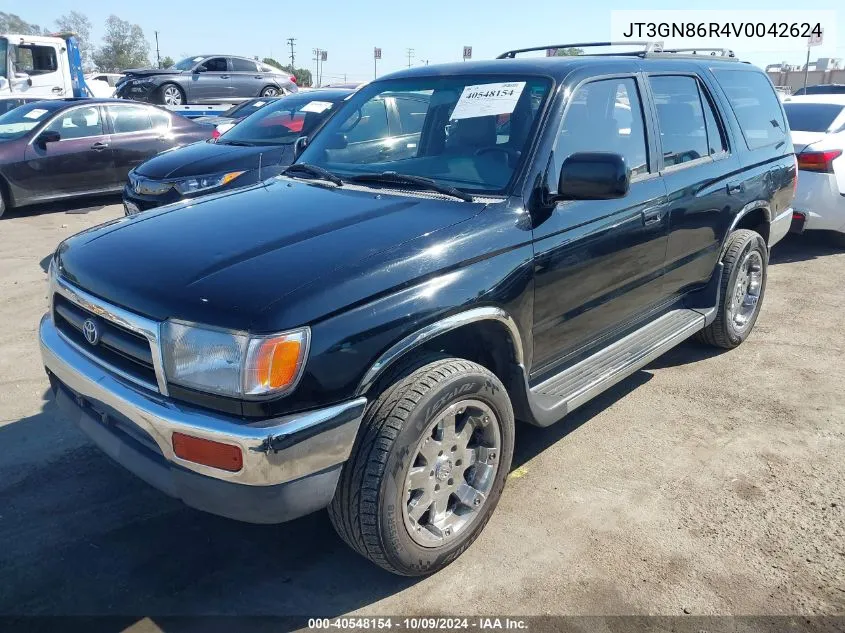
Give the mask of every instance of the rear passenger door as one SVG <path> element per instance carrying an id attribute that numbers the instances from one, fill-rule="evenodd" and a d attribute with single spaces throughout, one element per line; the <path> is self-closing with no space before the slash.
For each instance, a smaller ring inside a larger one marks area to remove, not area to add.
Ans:
<path id="1" fill-rule="evenodd" d="M 118 183 L 125 182 L 129 171 L 150 157 L 171 146 L 167 136 L 170 120 L 167 114 L 149 106 L 124 104 L 110 104 L 106 106 L 107 120 L 111 130 L 111 144 L 113 159 L 113 180 Z"/>
<path id="2" fill-rule="evenodd" d="M 737 212 L 743 204 L 739 189 L 742 185 L 737 181 L 740 164 L 735 150 L 728 142 L 725 122 L 707 85 L 695 74 L 651 73 L 647 78 L 658 132 L 659 168 L 665 182 L 669 201 L 669 233 L 664 280 L 665 292 L 670 295 L 679 295 L 703 285 L 710 279 L 719 258 L 722 228 Z"/>
<path id="3" fill-rule="evenodd" d="M 264 85 L 262 76 L 258 71 L 256 62 L 245 59 L 232 57 L 230 59 L 232 66 L 231 80 L 232 92 L 233 97 L 240 99 L 259 96 L 260 91 Z"/>
<path id="4" fill-rule="evenodd" d="M 601 151 L 622 154 L 631 173 L 631 185 L 626 197 L 609 200 L 572 200 L 558 203 L 548 218 L 535 227 L 534 367 L 533 376 L 550 373 L 584 351 L 607 342 L 643 318 L 664 301 L 661 276 L 665 259 L 668 225 L 665 209 L 666 191 L 657 171 L 643 110 L 643 84 L 634 74 L 588 81 L 575 88 L 564 113 L 554 152 L 550 159 L 550 190 L 555 192 L 562 162 L 572 153 Z"/>
<path id="5" fill-rule="evenodd" d="M 194 72 L 189 83 L 189 100 L 194 103 L 225 103 L 233 98 L 233 88 L 231 84 L 231 74 L 228 59 L 224 57 L 214 57 L 205 60 L 202 64 L 203 72 Z"/>

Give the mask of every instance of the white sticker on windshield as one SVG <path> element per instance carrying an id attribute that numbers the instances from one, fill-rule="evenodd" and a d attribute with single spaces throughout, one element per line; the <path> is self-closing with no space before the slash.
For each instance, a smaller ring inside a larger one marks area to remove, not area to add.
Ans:
<path id="1" fill-rule="evenodd" d="M 49 111 L 45 109 L 33 109 L 24 115 L 24 118 L 37 119 Z"/>
<path id="2" fill-rule="evenodd" d="M 517 102 L 525 86 L 525 82 L 501 82 L 467 86 L 464 89 L 449 119 L 456 120 L 492 115 L 510 114 L 514 111 Z"/>
<path id="3" fill-rule="evenodd" d="M 301 112 L 307 112 L 320 113 L 332 107 L 333 104 L 331 102 L 319 101 L 312 101 L 300 109 Z"/>
<path id="4" fill-rule="evenodd" d="M 253 104 L 256 108 L 263 106 L 267 102 L 262 101 L 258 101 Z"/>

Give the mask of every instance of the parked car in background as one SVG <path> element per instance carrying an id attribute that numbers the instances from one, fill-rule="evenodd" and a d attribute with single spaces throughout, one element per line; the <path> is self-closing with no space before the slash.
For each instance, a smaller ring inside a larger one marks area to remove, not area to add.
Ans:
<path id="1" fill-rule="evenodd" d="M 192 119 L 199 124 L 213 126 L 215 129 L 212 136 L 216 138 L 242 120 L 262 107 L 280 97 L 258 97 L 260 98 L 250 99 L 235 105 L 221 114 L 214 116 L 203 116 Z"/>
<path id="2" fill-rule="evenodd" d="M 116 97 L 168 105 L 232 103 L 255 97 L 269 97 L 296 92 L 297 88 L 294 77 L 289 73 L 252 59 L 226 55 L 200 55 L 181 60 L 173 68 L 161 69 L 155 68 L 126 70 L 123 78 L 116 85 Z"/>
<path id="3" fill-rule="evenodd" d="M 258 109 L 213 142 L 197 143 L 158 155 L 146 161 L 130 172 L 123 193 L 125 213 L 131 215 L 151 208 L 208 193 L 243 187 L 277 175 L 294 160 L 294 145 L 299 138 L 313 135 L 336 108 L 337 104 L 352 93 L 348 90 L 321 90 L 290 95 L 278 99 Z"/>
<path id="4" fill-rule="evenodd" d="M 8 208 L 64 198 L 120 191 L 130 170 L 154 154 L 180 145 L 210 138 L 210 129 L 158 107 L 110 99 L 54 99 L 22 105 L 0 116 L 0 215 Z"/>
<path id="5" fill-rule="evenodd" d="M 11 95 L 0 95 L 0 116 L 21 105 L 32 103 L 42 100 L 44 97 L 36 96 L 23 96 L 19 94 Z"/>
<path id="6" fill-rule="evenodd" d="M 825 94 L 845 94 L 845 84 L 818 84 L 818 85 L 803 87 L 796 90 L 792 96 L 818 95 Z"/>
<path id="7" fill-rule="evenodd" d="M 845 94 L 822 94 L 807 96 L 793 96 L 784 101 L 784 107 L 789 123 L 793 143 L 797 157 L 799 175 L 794 206 L 792 230 L 799 233 L 808 230 L 825 230 L 835 232 L 833 236 L 845 246 L 845 154 Z"/>
<path id="8" fill-rule="evenodd" d="M 110 86 L 114 88 L 120 80 L 124 77 L 124 73 L 90 73 L 85 76 L 86 82 L 92 80 L 101 81 L 106 83 Z"/>
<path id="9" fill-rule="evenodd" d="M 326 507 L 338 534 L 356 551 L 394 574 L 432 574 L 460 556 L 484 529 L 507 482 L 519 421 L 550 426 L 692 335 L 717 348 L 736 348 L 750 335 L 765 299 L 769 251 L 789 230 L 796 160 L 781 105 L 765 73 L 734 58 L 643 52 L 633 56 L 590 55 L 494 60 L 412 68 L 375 80 L 346 98 L 281 177 L 226 195 L 215 195 L 86 231 L 60 243 L 49 267 L 50 306 L 39 327 L 41 352 L 58 408 L 111 457 L 157 488 L 199 509 L 255 523 L 283 522 Z M 766 358 L 747 353 L 734 358 L 737 381 L 766 370 Z M 219 139 L 246 130 L 267 112 L 261 109 Z M 555 498 L 549 482 L 539 476 L 532 484 Z M 389 137 L 392 114 L 400 121 L 399 137 Z M 566 534 L 569 525 L 552 525 L 550 531 Z"/>

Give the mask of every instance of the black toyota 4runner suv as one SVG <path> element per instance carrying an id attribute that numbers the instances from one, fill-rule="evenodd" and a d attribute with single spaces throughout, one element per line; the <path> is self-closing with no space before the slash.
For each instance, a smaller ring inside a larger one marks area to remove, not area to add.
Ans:
<path id="1" fill-rule="evenodd" d="M 198 509 L 251 522 L 283 522 L 326 507 L 340 536 L 362 555 L 397 574 L 418 575 L 441 569 L 464 551 L 483 529 L 500 498 L 511 463 L 518 420 L 543 427 L 552 423 L 690 336 L 724 349 L 739 346 L 755 325 L 766 287 L 769 248 L 789 230 L 796 169 L 787 123 L 772 85 L 761 70 L 731 58 L 666 52 L 521 59 L 511 50 L 503 59 L 410 69 L 373 81 L 350 97 L 314 138 L 298 143 L 299 158 L 286 174 L 239 192 L 214 195 L 92 228 L 61 243 L 50 264 L 50 310 L 39 325 L 42 355 L 58 405 L 102 450 L 148 483 Z"/>

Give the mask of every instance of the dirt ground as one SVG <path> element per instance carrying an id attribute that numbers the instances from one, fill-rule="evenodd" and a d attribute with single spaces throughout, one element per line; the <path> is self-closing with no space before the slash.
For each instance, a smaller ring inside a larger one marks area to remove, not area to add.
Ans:
<path id="1" fill-rule="evenodd" d="M 752 336 L 741 348 L 724 354 L 687 342 L 550 429 L 519 427 L 514 467 L 497 511 L 478 541 L 448 569 L 423 580 L 393 577 L 348 550 L 334 533 L 324 512 L 281 526 L 249 526 L 191 510 L 151 488 L 108 460 L 76 429 L 55 415 L 36 342 L 36 325 L 46 306 L 46 260 L 62 238 L 122 214 L 114 199 L 88 207 L 50 206 L 9 213 L 0 221 L 0 614 L 173 615 L 222 614 L 332 616 L 346 614 L 694 614 L 845 614 L 845 253 L 817 238 L 792 236 L 774 249 L 763 310 Z"/>

